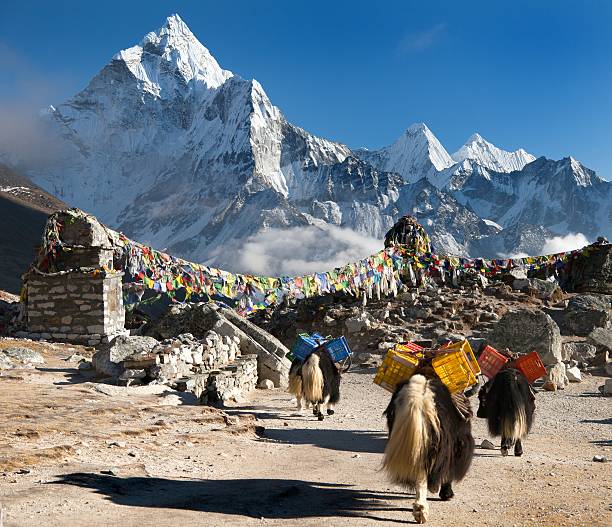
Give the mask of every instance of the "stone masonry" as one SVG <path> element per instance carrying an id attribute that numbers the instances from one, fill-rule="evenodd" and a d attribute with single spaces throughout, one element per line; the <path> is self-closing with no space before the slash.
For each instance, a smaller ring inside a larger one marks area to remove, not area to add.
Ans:
<path id="1" fill-rule="evenodd" d="M 60 231 L 61 249 L 53 259 L 53 268 L 43 272 L 37 268 L 38 261 L 25 276 L 27 337 L 96 345 L 124 332 L 125 314 L 123 303 L 122 286 L 123 272 L 113 271 L 113 242 L 105 228 L 93 217 L 74 217 L 67 213 L 61 213 L 56 220 L 63 225 Z"/>

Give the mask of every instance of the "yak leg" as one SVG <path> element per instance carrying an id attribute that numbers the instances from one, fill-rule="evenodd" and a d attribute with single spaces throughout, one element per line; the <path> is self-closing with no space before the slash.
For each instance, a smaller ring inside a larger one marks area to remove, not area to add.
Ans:
<path id="1" fill-rule="evenodd" d="M 501 452 L 502 456 L 507 456 L 508 454 L 509 447 L 511 446 L 511 441 L 509 438 L 502 436 L 501 443 Z"/>
<path id="2" fill-rule="evenodd" d="M 450 500 L 454 497 L 454 493 L 452 489 L 452 482 L 447 482 L 449 483 L 443 483 L 440 490 L 439 495 L 440 499 L 444 501 Z"/>
<path id="3" fill-rule="evenodd" d="M 413 515 L 417 523 L 426 523 L 429 513 L 429 506 L 427 502 L 427 493 L 428 489 L 426 476 L 424 475 L 423 479 L 417 482 L 415 487 L 416 497 L 413 507 Z"/>
<path id="4" fill-rule="evenodd" d="M 523 451 L 521 439 L 517 439 L 515 444 L 514 451 L 514 455 L 518 457 L 520 457 L 523 453 Z"/>

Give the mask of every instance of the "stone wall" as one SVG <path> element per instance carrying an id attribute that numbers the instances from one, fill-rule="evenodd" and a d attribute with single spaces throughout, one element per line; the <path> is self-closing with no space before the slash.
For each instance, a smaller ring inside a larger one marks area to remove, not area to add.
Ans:
<path id="1" fill-rule="evenodd" d="M 37 336 L 46 340 L 57 340 L 86 343 L 90 345 L 94 345 L 124 331 L 125 314 L 122 297 L 122 273 L 106 274 L 102 272 L 95 274 L 91 272 L 70 271 L 62 274 L 56 274 L 48 276 L 31 273 L 27 283 L 27 324 L 29 336 Z"/>

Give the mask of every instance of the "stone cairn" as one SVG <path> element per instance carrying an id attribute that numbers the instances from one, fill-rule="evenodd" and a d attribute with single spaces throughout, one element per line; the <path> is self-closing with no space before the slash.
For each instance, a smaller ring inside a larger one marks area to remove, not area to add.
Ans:
<path id="1" fill-rule="evenodd" d="M 67 214 L 58 213 L 49 219 L 43 245 L 39 250 L 39 256 L 24 276 L 25 317 L 27 332 L 21 332 L 16 336 L 94 345 L 107 342 L 117 335 L 124 334 L 125 315 L 122 292 L 122 272 L 113 270 L 113 242 L 105 228 L 93 218 L 85 216 L 76 218 Z M 50 246 L 49 232 L 55 232 L 57 237 Z"/>

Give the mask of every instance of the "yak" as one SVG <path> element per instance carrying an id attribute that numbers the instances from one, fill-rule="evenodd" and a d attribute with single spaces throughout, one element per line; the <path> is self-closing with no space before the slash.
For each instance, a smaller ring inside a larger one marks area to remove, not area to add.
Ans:
<path id="1" fill-rule="evenodd" d="M 410 378 L 398 384 L 385 413 L 387 420 L 389 435 L 384 455 L 383 467 L 394 483 L 416 490 L 416 497 L 413 506 L 413 515 L 417 523 L 425 523 L 429 515 L 429 506 L 427 502 L 427 492 L 439 492 L 441 500 L 450 500 L 454 495 L 452 483 L 463 479 L 471 465 L 474 449 L 474 441 L 471 430 L 472 413 L 469 401 L 463 394 L 453 396 L 445 385 L 436 377 L 429 378 L 417 372 Z"/>

